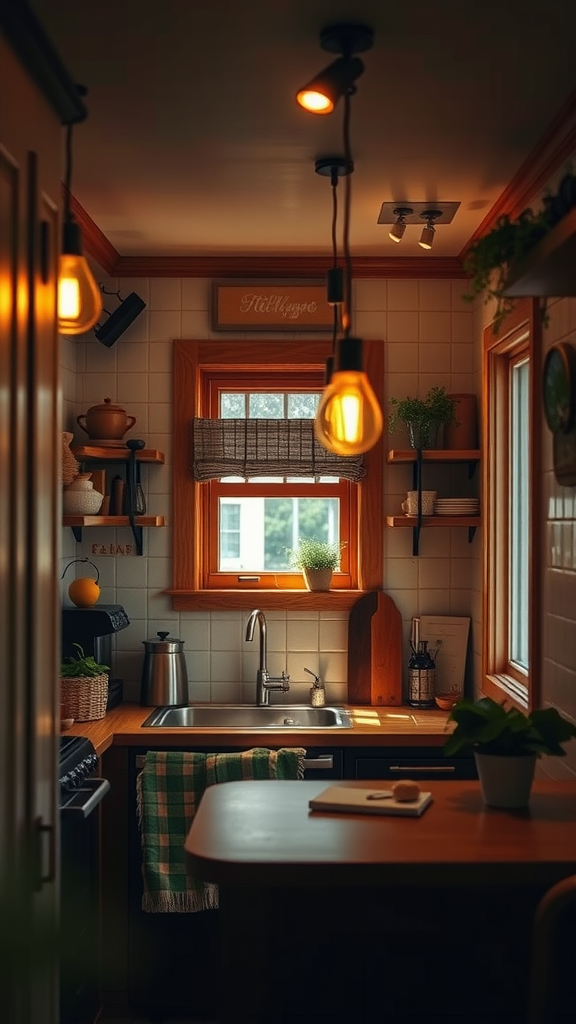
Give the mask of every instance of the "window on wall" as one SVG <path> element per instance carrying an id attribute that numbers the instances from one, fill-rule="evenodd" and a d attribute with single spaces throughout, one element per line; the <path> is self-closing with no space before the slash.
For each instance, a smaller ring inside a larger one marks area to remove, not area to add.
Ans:
<path id="1" fill-rule="evenodd" d="M 538 697 L 538 573 L 537 517 L 534 513 L 536 487 L 540 466 L 540 434 L 541 412 L 537 382 L 540 353 L 540 326 L 536 300 L 525 300 L 517 306 L 496 336 L 489 326 L 484 333 L 484 388 L 486 413 L 484 427 L 484 503 L 485 533 L 483 691 L 498 700 L 508 698 L 521 707 L 536 706 Z"/>
<path id="2" fill-rule="evenodd" d="M 330 352 L 329 342 L 202 342 L 174 341 L 174 568 L 172 593 L 175 607 L 247 607 L 247 592 L 264 607 L 286 607 L 286 599 L 297 593 L 299 607 L 350 606 L 361 591 L 382 585 L 382 442 L 361 458 L 343 461 L 319 447 L 313 436 L 313 421 L 322 390 L 325 361 Z M 291 566 L 290 553 L 302 538 L 313 537 L 343 544 L 340 570 L 334 574 L 330 595 L 304 593 L 302 575 Z M 365 343 L 365 362 L 373 385 L 382 402 L 382 343 Z"/>

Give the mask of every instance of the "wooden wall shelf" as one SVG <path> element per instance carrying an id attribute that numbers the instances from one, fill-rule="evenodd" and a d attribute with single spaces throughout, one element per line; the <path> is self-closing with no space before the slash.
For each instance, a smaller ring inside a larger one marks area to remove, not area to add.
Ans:
<path id="1" fill-rule="evenodd" d="M 129 449 L 120 447 L 116 448 L 93 446 L 88 445 L 86 446 L 74 446 L 70 448 L 77 460 L 84 462 L 127 462 L 131 453 Z M 136 452 L 136 461 L 161 464 L 165 463 L 165 457 L 163 452 L 155 449 L 142 449 Z"/>
<path id="2" fill-rule="evenodd" d="M 451 462 L 460 463 L 478 462 L 481 457 L 480 449 L 449 450 L 423 449 L 422 452 L 422 461 L 425 462 L 447 463 Z M 417 453 L 416 449 L 410 449 L 404 450 L 394 449 L 387 452 L 387 463 L 392 464 L 411 463 L 416 462 Z"/>

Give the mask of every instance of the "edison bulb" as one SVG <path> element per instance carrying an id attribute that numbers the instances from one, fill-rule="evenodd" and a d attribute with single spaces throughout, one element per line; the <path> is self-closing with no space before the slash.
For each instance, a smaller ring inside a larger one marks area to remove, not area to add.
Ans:
<path id="1" fill-rule="evenodd" d="M 383 430 L 383 419 L 379 404 L 366 374 L 358 370 L 341 370 L 334 373 L 329 384 L 325 390 L 318 408 L 314 427 L 317 440 L 328 450 L 340 455 L 355 455 L 370 450 L 377 442 Z"/>
<path id="2" fill-rule="evenodd" d="M 61 334 L 73 335 L 84 333 L 96 324 L 101 314 L 102 308 L 101 294 L 91 272 L 86 259 L 83 255 L 64 253 L 60 256 L 58 286 L 58 328 Z"/>

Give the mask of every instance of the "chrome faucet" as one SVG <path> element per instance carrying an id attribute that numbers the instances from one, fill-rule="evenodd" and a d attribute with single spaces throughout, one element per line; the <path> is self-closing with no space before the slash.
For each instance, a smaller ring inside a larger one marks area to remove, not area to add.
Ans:
<path id="1" fill-rule="evenodd" d="M 260 652 L 256 683 L 256 706 L 269 706 L 269 691 L 280 691 L 285 692 L 289 690 L 289 684 L 290 676 L 283 671 L 280 677 L 271 677 L 267 668 L 267 641 L 266 620 L 262 611 L 258 609 L 253 609 L 247 622 L 245 640 L 253 641 L 255 624 L 257 620 L 259 624 Z"/>

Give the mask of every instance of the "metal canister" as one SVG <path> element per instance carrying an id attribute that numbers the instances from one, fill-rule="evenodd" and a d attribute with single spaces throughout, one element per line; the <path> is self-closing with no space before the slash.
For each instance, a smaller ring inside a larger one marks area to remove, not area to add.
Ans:
<path id="1" fill-rule="evenodd" d="M 189 704 L 189 692 L 186 662 L 184 652 L 184 641 L 169 637 L 169 632 L 158 632 L 157 637 L 143 641 L 145 652 L 142 670 L 141 689 L 141 705 L 146 706 L 175 706 Z"/>

